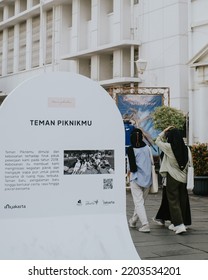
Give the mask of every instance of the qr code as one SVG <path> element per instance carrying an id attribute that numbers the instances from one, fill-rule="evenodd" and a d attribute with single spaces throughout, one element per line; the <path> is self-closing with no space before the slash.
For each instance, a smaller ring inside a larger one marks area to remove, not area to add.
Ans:
<path id="1" fill-rule="evenodd" d="M 103 189 L 113 189 L 113 179 L 103 179 Z"/>

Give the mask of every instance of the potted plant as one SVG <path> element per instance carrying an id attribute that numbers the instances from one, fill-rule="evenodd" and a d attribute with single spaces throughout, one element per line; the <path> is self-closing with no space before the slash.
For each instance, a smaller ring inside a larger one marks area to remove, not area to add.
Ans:
<path id="1" fill-rule="evenodd" d="M 208 143 L 197 143 L 193 145 L 192 146 L 191 148 L 193 161 L 194 171 L 194 184 L 193 193 L 197 195 L 208 195 Z"/>
<path id="2" fill-rule="evenodd" d="M 180 110 L 175 108 L 163 105 L 164 106 L 157 107 L 153 113 L 152 112 L 152 116 L 154 127 L 154 128 L 162 131 L 163 130 L 169 126 L 173 126 L 179 129 L 183 130 L 186 122 L 185 114 Z"/>

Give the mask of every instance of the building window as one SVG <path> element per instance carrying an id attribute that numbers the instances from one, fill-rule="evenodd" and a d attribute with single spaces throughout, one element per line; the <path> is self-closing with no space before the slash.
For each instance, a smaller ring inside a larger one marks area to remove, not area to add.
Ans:
<path id="1" fill-rule="evenodd" d="M 111 53 L 107 54 L 104 54 L 100 55 L 100 67 L 99 71 L 100 75 L 99 79 L 102 80 L 108 80 L 113 78 L 113 54 Z"/>
<path id="2" fill-rule="evenodd" d="M 9 18 L 14 16 L 15 8 L 14 3 L 11 3 L 8 7 L 8 16 Z"/>
<path id="3" fill-rule="evenodd" d="M 113 8 L 113 2 L 115 1 L 111 0 L 106 0 L 106 2 L 107 14 L 113 13 L 114 9 Z"/>
<path id="4" fill-rule="evenodd" d="M 72 5 L 67 6 L 70 8 L 68 8 L 69 10 L 68 19 L 69 23 L 69 27 L 72 27 L 72 16 L 73 18 L 72 9 Z"/>
<path id="5" fill-rule="evenodd" d="M 32 5 L 33 7 L 40 4 L 40 0 L 33 0 L 32 3 Z"/>
<path id="6" fill-rule="evenodd" d="M 137 5 L 135 4 L 139 4 L 139 0 L 134 0 L 134 4 Z"/>
<path id="7" fill-rule="evenodd" d="M 40 66 L 39 65 L 39 58 L 40 40 L 40 16 L 35 16 L 37 17 L 32 18 L 32 68 Z"/>
<path id="8" fill-rule="evenodd" d="M 90 21 L 91 19 L 91 0 L 84 0 L 86 1 L 81 1 L 80 4 L 80 13 L 82 17 L 82 19 L 87 20 L 85 21 Z"/>
<path id="9" fill-rule="evenodd" d="M 139 52 L 138 48 L 135 48 L 134 51 L 134 61 L 135 63 L 139 58 Z M 138 77 L 138 71 L 136 65 L 136 63 L 134 65 L 134 76 L 137 77 Z"/>
<path id="10" fill-rule="evenodd" d="M 53 31 L 52 33 L 53 27 L 53 11 L 51 10 L 46 12 L 46 42 L 45 59 L 45 63 L 48 64 L 52 63 L 52 39 Z"/>
<path id="11" fill-rule="evenodd" d="M 25 70 L 26 68 L 26 22 L 22 22 L 21 24 L 20 22 L 19 31 L 19 63 L 18 67 L 19 71 Z"/>
<path id="12" fill-rule="evenodd" d="M 1 31 L 0 34 L 0 76 L 2 76 L 2 65 L 3 51 L 3 31 Z"/>
<path id="13" fill-rule="evenodd" d="M 83 75 L 89 78 L 91 77 L 91 58 L 82 58 L 84 59 L 79 59 L 79 74 Z"/>
<path id="14" fill-rule="evenodd" d="M 3 20 L 3 9 L 4 8 L 0 7 L 0 22 L 4 21 Z"/>
<path id="15" fill-rule="evenodd" d="M 13 73 L 14 54 L 14 27 L 10 27 L 8 30 L 8 45 L 7 62 L 7 72 L 8 74 Z"/>
<path id="16" fill-rule="evenodd" d="M 22 12 L 26 10 L 27 8 L 27 0 L 20 0 L 20 12 Z"/>

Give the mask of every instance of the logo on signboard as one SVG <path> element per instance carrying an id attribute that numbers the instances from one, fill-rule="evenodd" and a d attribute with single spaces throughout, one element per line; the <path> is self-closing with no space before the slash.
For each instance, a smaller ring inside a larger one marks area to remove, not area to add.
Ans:
<path id="1" fill-rule="evenodd" d="M 4 206 L 4 209 L 12 209 L 10 210 L 17 209 L 22 209 L 26 208 L 26 205 L 15 205 L 17 204 L 13 205 L 7 204 Z"/>
<path id="2" fill-rule="evenodd" d="M 82 202 L 80 198 L 77 202 L 78 207 L 79 206 L 82 206 Z"/>
<path id="3" fill-rule="evenodd" d="M 116 204 L 114 203 L 116 202 L 112 200 L 106 201 L 108 200 L 103 200 L 103 205 L 107 206 L 112 205 Z"/>
<path id="4" fill-rule="evenodd" d="M 98 200 L 95 200 L 91 201 L 86 201 L 85 204 L 86 206 L 90 206 L 97 205 L 98 204 Z"/>
<path id="5" fill-rule="evenodd" d="M 51 108 L 75 108 L 75 98 L 67 97 L 48 97 L 48 107 Z"/>

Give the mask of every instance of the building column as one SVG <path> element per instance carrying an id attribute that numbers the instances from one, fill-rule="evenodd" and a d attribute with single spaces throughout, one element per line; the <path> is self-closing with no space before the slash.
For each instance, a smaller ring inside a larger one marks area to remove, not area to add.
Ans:
<path id="1" fill-rule="evenodd" d="M 13 66 L 14 73 L 18 72 L 19 58 L 19 24 L 18 24 L 14 26 L 14 57 L 13 55 L 14 63 L 14 68 Z"/>
<path id="2" fill-rule="evenodd" d="M 91 70 L 90 68 L 91 74 L 91 79 L 95 81 L 99 81 L 100 77 L 100 59 L 99 55 L 93 55 L 91 58 Z"/>
<path id="3" fill-rule="evenodd" d="M 91 33 L 90 37 L 91 36 L 90 40 L 91 42 L 91 46 L 89 47 L 93 48 L 97 48 L 98 44 L 98 8 L 99 8 L 98 4 L 98 0 L 92 0 L 92 20 Z"/>
<path id="4" fill-rule="evenodd" d="M 60 69 L 60 53 L 61 43 L 62 25 L 62 6 L 60 5 L 58 5 L 54 7 L 54 42 L 54 51 L 53 55 L 54 63 L 54 70 L 56 71 Z"/>
<path id="5" fill-rule="evenodd" d="M 208 132 L 207 125 L 208 107 L 208 84 L 204 84 L 206 83 L 200 85 L 199 91 L 196 97 L 195 109 L 197 120 L 198 120 L 196 124 L 198 127 L 198 141 L 201 143 L 208 143 Z"/>
<path id="6" fill-rule="evenodd" d="M 26 38 L 26 70 L 27 70 L 31 69 L 32 61 L 32 42 L 31 44 L 32 40 L 32 18 L 28 18 L 30 19 L 27 19 L 26 26 L 26 35 L 27 33 Z"/>
<path id="7" fill-rule="evenodd" d="M 71 49 L 72 53 L 78 51 L 78 38 L 79 22 L 80 13 L 79 9 L 80 1 L 74 0 L 72 0 L 72 38 Z"/>
<path id="8" fill-rule="evenodd" d="M 187 137 L 188 145 L 192 145 L 194 142 L 194 77 L 195 71 L 193 68 L 189 68 L 189 76 L 188 80 L 189 82 L 188 97 L 189 95 L 188 102 L 189 102 L 188 107 L 189 108 L 188 113 L 188 133 Z"/>
<path id="9" fill-rule="evenodd" d="M 8 51 L 7 53 L 8 45 L 8 30 L 7 28 L 3 30 L 3 41 L 2 56 L 2 75 L 4 75 L 2 76 L 7 75 L 7 55 Z"/>
<path id="10" fill-rule="evenodd" d="M 45 24 L 45 12 L 43 10 L 43 4 L 41 0 L 40 2 L 40 37 L 39 54 L 40 54 L 39 59 L 39 65 L 44 67 L 45 65 L 46 49 L 45 42 L 46 44 Z"/>

